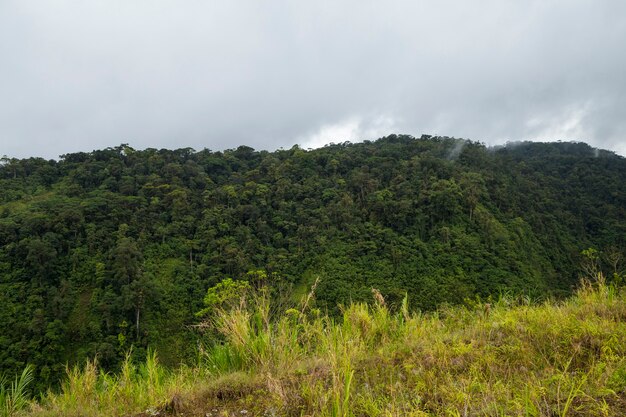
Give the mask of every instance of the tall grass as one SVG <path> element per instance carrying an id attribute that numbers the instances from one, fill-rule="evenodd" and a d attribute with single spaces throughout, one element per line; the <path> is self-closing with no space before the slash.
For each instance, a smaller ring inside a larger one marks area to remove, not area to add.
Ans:
<path id="1" fill-rule="evenodd" d="M 0 377 L 0 417 L 11 417 L 15 415 L 26 407 L 28 403 L 27 390 L 28 386 L 33 380 L 33 370 L 32 366 L 28 365 L 24 368 L 23 372 L 10 383 L 6 377 Z"/>
<path id="2" fill-rule="evenodd" d="M 183 412 L 187 415 L 243 415 L 326 416 L 626 416 L 626 295 L 624 291 L 601 282 L 583 284 L 575 296 L 565 301 L 534 304 L 525 299 L 506 297 L 489 304 L 444 308 L 433 314 L 410 313 L 406 299 L 397 313 L 390 311 L 380 293 L 374 293 L 375 301 L 372 305 L 353 304 L 344 308 L 341 318 L 337 320 L 322 315 L 310 308 L 311 300 L 307 297 L 306 308 L 291 309 L 276 321 L 269 320 L 269 301 L 266 296 L 241 304 L 230 311 L 218 311 L 213 324 L 223 336 L 223 343 L 207 347 L 201 366 L 172 372 L 163 370 L 153 353 L 144 364 L 135 366 L 128 359 L 118 375 L 103 374 L 94 362 L 68 371 L 68 379 L 60 393 L 51 393 L 33 415 L 130 415 L 141 412 Z"/>
<path id="3" fill-rule="evenodd" d="M 138 365 L 133 364 L 128 353 L 119 373 L 113 375 L 99 370 L 96 360 L 86 362 L 82 367 L 77 366 L 67 369 L 67 378 L 62 385 L 60 392 L 49 392 L 41 404 L 34 407 L 33 413 L 37 415 L 64 416 L 119 416 L 142 412 L 155 415 L 167 409 L 178 406 L 176 402 L 181 393 L 188 391 L 190 386 L 196 382 L 197 372 L 183 367 L 176 372 L 169 371 L 159 364 L 156 352 L 150 351 L 144 362 Z"/>

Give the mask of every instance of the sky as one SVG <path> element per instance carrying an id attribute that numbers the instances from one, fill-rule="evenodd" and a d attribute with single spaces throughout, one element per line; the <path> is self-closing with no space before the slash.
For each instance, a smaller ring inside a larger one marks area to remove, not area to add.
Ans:
<path id="1" fill-rule="evenodd" d="M 0 156 L 54 158 L 66 153 L 113 147 L 125 142 L 136 148 L 182 148 L 222 150 L 244 145 L 268 151 L 297 144 L 306 149 L 334 142 L 369 140 L 393 133 L 442 135 L 476 140 L 491 145 L 521 140 L 582 141 L 626 156 L 626 2 L 622 0 L 503 0 L 373 1 L 369 0 L 263 1 L 241 0 L 0 0 Z"/>

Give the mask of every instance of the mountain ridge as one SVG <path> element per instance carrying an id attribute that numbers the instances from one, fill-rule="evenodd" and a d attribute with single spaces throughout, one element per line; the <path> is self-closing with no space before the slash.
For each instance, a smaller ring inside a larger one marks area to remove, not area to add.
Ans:
<path id="1" fill-rule="evenodd" d="M 188 328 L 196 322 L 206 291 L 228 277 L 258 285 L 270 283 L 275 297 L 288 301 L 319 277 L 316 306 L 332 315 L 339 314 L 338 304 L 370 300 L 372 286 L 380 290 L 391 306 L 398 305 L 407 293 L 413 307 L 429 311 L 444 303 L 460 303 L 508 293 L 538 298 L 570 294 L 578 282 L 583 249 L 596 248 L 598 264 L 610 278 L 613 268 L 607 254 L 624 257 L 626 223 L 626 159 L 610 151 L 597 150 L 584 143 L 522 143 L 490 148 L 478 142 L 445 137 L 393 135 L 372 142 L 334 144 L 308 151 L 297 147 L 269 152 L 243 146 L 223 152 L 155 149 L 137 150 L 123 144 L 114 148 L 63 155 L 59 161 L 32 158 L 20 160 L 5 158 L 0 166 L 0 253 L 0 370 L 15 373 L 31 362 L 43 386 L 56 382 L 65 373 L 65 363 L 77 363 L 97 355 L 104 369 L 116 369 L 131 345 L 139 358 L 151 347 L 157 349 L 164 364 L 175 364 L 194 357 L 196 334 Z"/>

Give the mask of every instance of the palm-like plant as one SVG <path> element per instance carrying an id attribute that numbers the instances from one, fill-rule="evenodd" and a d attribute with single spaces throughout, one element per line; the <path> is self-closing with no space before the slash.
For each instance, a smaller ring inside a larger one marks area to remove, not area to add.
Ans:
<path id="1" fill-rule="evenodd" d="M 11 384 L 6 377 L 0 375 L 0 417 L 11 417 L 16 415 L 18 411 L 24 409 L 28 402 L 27 395 L 27 387 L 33 380 L 33 368 L 31 365 L 27 365 L 24 369 L 21 375 L 17 376 Z"/>

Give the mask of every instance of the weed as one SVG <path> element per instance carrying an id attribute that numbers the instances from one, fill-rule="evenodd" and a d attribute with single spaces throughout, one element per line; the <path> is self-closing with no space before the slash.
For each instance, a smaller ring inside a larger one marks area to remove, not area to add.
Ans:
<path id="1" fill-rule="evenodd" d="M 39 406 L 33 408 L 32 416 L 113 416 L 168 409 L 193 415 L 204 415 L 214 409 L 223 415 L 235 415 L 245 410 L 253 415 L 352 416 L 607 416 L 621 416 L 626 405 L 626 295 L 624 291 L 597 279 L 593 284 L 585 283 L 574 297 L 562 302 L 533 303 L 527 299 L 516 300 L 504 296 L 487 304 L 476 303 L 465 307 L 448 307 L 431 314 L 409 312 L 406 298 L 397 313 L 390 311 L 380 293 L 374 292 L 374 305 L 354 304 L 343 308 L 340 321 L 311 312 L 312 294 L 303 300 L 303 307 L 291 309 L 275 320 L 270 320 L 270 305 L 266 293 L 247 303 L 240 303 L 229 310 L 217 310 L 213 325 L 224 340 L 206 348 L 201 366 L 170 371 L 160 365 L 154 352 L 149 353 L 144 363 L 134 364 L 128 357 L 117 375 L 101 373 L 95 361 L 70 369 L 60 393 L 50 392 Z"/>
<path id="2" fill-rule="evenodd" d="M 0 377 L 0 417 L 11 417 L 15 415 L 26 407 L 28 403 L 27 390 L 28 386 L 33 382 L 33 366 L 27 365 L 22 372 L 13 382 L 9 383 L 6 377 Z"/>

